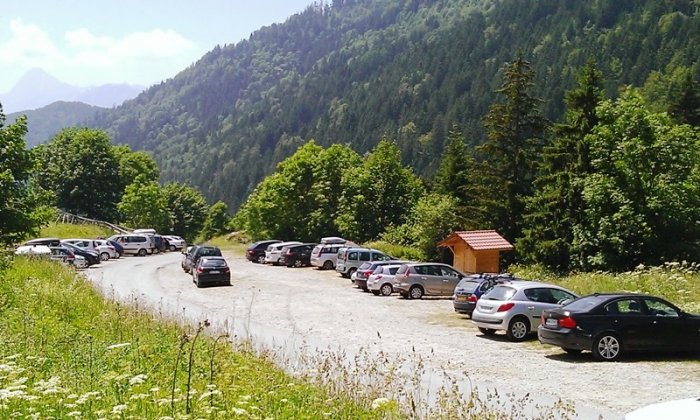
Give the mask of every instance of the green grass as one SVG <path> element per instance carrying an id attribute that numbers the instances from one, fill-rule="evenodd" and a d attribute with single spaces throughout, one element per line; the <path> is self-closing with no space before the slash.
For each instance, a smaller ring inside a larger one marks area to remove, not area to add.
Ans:
<path id="1" fill-rule="evenodd" d="M 246 346 L 234 348 L 225 337 L 211 337 L 204 322 L 197 328 L 182 327 L 174 321 L 160 319 L 139 307 L 136 301 L 127 306 L 103 299 L 89 283 L 69 268 L 48 261 L 19 258 L 0 276 L 0 418 L 18 417 L 23 418 L 127 418 L 134 416 L 141 418 L 298 418 L 302 419 L 333 418 L 397 418 L 395 404 L 371 410 L 371 402 L 359 403 L 284 374 L 269 360 L 255 356 Z"/>
<path id="2" fill-rule="evenodd" d="M 83 238 L 87 239 L 101 237 L 107 238 L 115 233 L 110 230 L 96 225 L 83 224 L 51 223 L 49 225 L 41 229 L 39 236 L 42 237 L 54 237 L 62 239 L 75 238 Z"/>

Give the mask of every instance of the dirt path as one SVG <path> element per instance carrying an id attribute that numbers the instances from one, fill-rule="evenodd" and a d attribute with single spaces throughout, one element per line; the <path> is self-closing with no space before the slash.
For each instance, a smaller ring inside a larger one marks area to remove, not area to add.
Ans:
<path id="1" fill-rule="evenodd" d="M 335 273 L 308 268 L 294 269 L 253 264 L 238 256 L 226 255 L 231 266 L 233 287 L 195 288 L 190 277 L 180 269 L 180 254 L 170 253 L 143 258 L 134 257 L 106 263 L 101 268 L 88 270 L 90 278 L 108 293 L 132 302 L 136 299 L 163 313 L 183 315 L 192 320 L 208 319 L 223 328 L 277 349 L 287 363 L 299 359 L 300 352 L 328 349 L 347 352 L 346 357 L 377 354 L 400 358 L 417 353 L 424 358 L 427 371 L 447 371 L 458 378 L 468 374 L 469 381 L 481 391 L 496 388 L 501 394 L 512 393 L 516 398 L 529 394 L 537 403 L 550 404 L 560 398 L 574 403 L 580 418 L 621 418 L 624 413 L 640 406 L 664 400 L 695 397 L 700 389 L 700 363 L 690 363 L 685 359 L 665 360 L 648 357 L 635 358 L 619 363 L 595 363 L 589 353 L 571 357 L 555 348 L 542 346 L 536 340 L 518 344 L 505 341 L 505 336 L 482 337 L 467 318 L 454 313 L 450 299 L 427 299 L 411 301 L 395 297 L 380 297 L 362 292 Z"/>

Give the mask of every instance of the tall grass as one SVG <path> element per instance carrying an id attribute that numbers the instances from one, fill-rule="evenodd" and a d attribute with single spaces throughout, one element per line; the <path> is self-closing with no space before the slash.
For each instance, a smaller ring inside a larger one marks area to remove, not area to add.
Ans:
<path id="1" fill-rule="evenodd" d="M 70 269 L 48 261 L 18 258 L 11 267 L 1 274 L 0 283 L 0 418 L 128 418 L 133 416 L 140 418 L 389 418 L 397 416 L 395 406 L 370 407 L 370 403 L 358 404 L 346 398 L 331 397 L 326 391 L 283 373 L 269 360 L 254 355 L 248 346 L 232 346 L 227 337 L 213 337 L 207 334 L 208 321 L 192 329 L 174 322 L 161 319 L 141 308 L 136 300 L 127 306 L 104 299 L 94 291 L 90 284 Z"/>

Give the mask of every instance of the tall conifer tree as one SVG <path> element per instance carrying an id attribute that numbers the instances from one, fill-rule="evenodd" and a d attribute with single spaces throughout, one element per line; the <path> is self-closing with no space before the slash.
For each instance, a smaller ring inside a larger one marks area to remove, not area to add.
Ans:
<path id="1" fill-rule="evenodd" d="M 584 204 L 582 196 L 583 180 L 590 171 L 589 147 L 584 138 L 597 123 L 596 108 L 603 99 L 602 84 L 602 75 L 593 61 L 589 61 L 581 71 L 578 78 L 578 86 L 566 94 L 565 102 L 567 107 L 564 123 L 555 126 L 553 143 L 544 148 L 539 174 L 535 182 L 536 191 L 533 196 L 526 200 L 526 212 L 524 219 L 523 237 L 518 240 L 517 247 L 521 256 L 527 261 L 542 263 L 550 267 L 562 270 L 569 269 L 574 226 L 582 226 L 584 219 Z"/>
<path id="2" fill-rule="evenodd" d="M 540 114 L 539 107 L 541 101 L 530 94 L 530 90 L 533 86 L 533 72 L 531 64 L 519 56 L 516 60 L 505 65 L 503 72 L 503 83 L 496 92 L 503 98 L 503 102 L 492 105 L 485 119 L 485 124 L 488 133 L 487 140 L 479 149 L 484 156 L 488 171 L 494 183 L 483 198 L 493 227 L 511 241 L 520 236 L 524 199 L 532 193 L 532 183 L 535 173 L 535 163 L 542 146 L 543 139 L 548 123 Z"/>

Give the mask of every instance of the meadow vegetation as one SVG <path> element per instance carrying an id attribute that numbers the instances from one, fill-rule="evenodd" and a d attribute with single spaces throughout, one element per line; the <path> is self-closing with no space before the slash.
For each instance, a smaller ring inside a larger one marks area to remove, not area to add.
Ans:
<path id="1" fill-rule="evenodd" d="M 102 298 L 86 280 L 67 267 L 48 261 L 17 258 L 11 266 L 3 270 L 0 285 L 0 377 L 0 418 L 126 418 L 132 416 L 143 418 L 389 418 L 398 416 L 395 405 L 385 404 L 371 407 L 372 401 L 360 404 L 282 372 L 269 360 L 254 354 L 249 346 L 233 343 L 228 336 L 215 336 L 208 331 L 208 321 L 189 327 L 148 312 L 135 300 L 128 306 Z"/>

